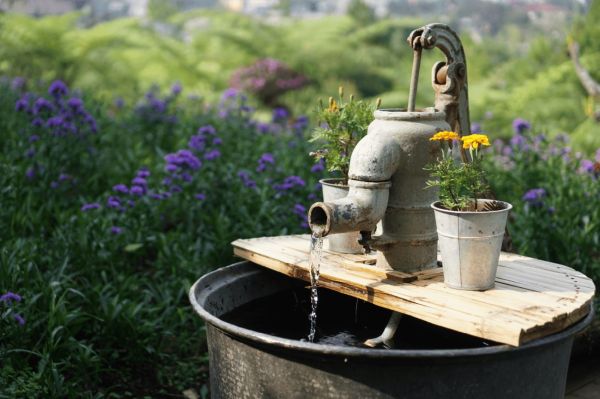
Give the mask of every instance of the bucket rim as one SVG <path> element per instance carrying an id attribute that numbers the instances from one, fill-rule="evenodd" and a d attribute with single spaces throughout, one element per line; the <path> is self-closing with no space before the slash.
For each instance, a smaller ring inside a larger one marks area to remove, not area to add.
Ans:
<path id="1" fill-rule="evenodd" d="M 209 312 L 200 304 L 199 297 L 206 297 L 210 292 L 222 287 L 236 278 L 240 278 L 267 272 L 278 273 L 247 261 L 241 261 L 212 271 L 199 278 L 192 286 L 189 291 L 189 299 L 195 311 L 203 320 L 227 334 L 251 342 L 276 348 L 319 355 L 326 355 L 343 357 L 381 359 L 418 359 L 472 357 L 484 356 L 525 351 L 567 339 L 586 328 L 592 322 L 594 315 L 594 307 L 590 302 L 588 314 L 562 331 L 528 342 L 518 347 L 502 344 L 486 347 L 459 349 L 383 349 L 361 348 L 305 342 L 276 336 L 255 331 L 226 322 Z M 209 291 L 203 293 L 203 288 Z"/>
<path id="2" fill-rule="evenodd" d="M 511 211 L 513 207 L 512 204 L 505 201 L 488 199 L 478 199 L 476 203 L 485 202 L 490 202 L 492 201 L 503 204 L 504 208 L 496 210 L 476 211 L 458 211 L 444 208 L 440 207 L 441 201 L 436 201 L 430 204 L 430 206 L 434 211 L 447 214 L 459 216 L 462 215 L 478 215 L 504 213 Z"/>

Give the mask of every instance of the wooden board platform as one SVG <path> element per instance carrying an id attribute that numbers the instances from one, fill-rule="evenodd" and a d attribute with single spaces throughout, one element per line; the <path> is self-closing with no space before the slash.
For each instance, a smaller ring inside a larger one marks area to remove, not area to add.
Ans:
<path id="1" fill-rule="evenodd" d="M 501 253 L 495 288 L 483 292 L 455 290 L 446 287 L 443 282 L 442 268 L 438 268 L 412 274 L 384 271 L 373 267 L 375 255 L 357 255 L 341 254 L 328 251 L 325 243 L 320 270 L 319 285 L 434 324 L 482 338 L 515 346 L 562 330 L 584 317 L 589 311 L 595 288 L 593 282 L 583 274 L 566 266 L 508 253 Z M 235 255 L 292 277 L 309 281 L 309 257 L 310 235 L 296 235 L 237 240 L 232 243 Z"/>

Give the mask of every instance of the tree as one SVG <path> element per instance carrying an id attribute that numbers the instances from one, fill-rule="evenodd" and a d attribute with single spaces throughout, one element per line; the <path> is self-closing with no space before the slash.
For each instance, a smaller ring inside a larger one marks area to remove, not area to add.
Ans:
<path id="1" fill-rule="evenodd" d="M 352 0 L 348 7 L 347 14 L 360 24 L 363 25 L 368 25 L 376 21 L 375 11 L 367 5 L 363 0 Z"/>

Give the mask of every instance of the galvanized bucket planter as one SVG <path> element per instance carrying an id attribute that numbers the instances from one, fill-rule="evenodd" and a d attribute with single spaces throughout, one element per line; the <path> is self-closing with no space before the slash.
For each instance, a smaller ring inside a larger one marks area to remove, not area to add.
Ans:
<path id="1" fill-rule="evenodd" d="M 493 288 L 508 214 L 512 206 L 508 202 L 485 200 L 478 200 L 477 211 L 452 211 L 440 207 L 437 201 L 430 206 L 434 209 L 438 238 L 438 245 L 441 253 L 445 285 L 451 288 L 467 290 L 485 290 Z M 486 211 L 484 207 L 493 202 L 497 210 Z"/>
<path id="2" fill-rule="evenodd" d="M 353 231 L 353 232 L 333 234 L 329 235 L 326 240 L 329 246 L 329 250 L 342 253 L 355 254 L 359 254 L 363 252 L 363 247 L 358 242 L 360 235 L 359 231 Z M 320 182 L 322 186 L 323 198 L 324 203 L 347 197 L 349 190 L 349 186 L 343 184 L 343 179 L 333 178 L 329 178 L 327 179 L 321 179 Z"/>

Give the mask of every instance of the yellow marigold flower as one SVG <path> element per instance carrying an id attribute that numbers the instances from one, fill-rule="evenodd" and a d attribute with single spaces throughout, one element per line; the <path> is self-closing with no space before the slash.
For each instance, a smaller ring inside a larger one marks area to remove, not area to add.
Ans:
<path id="1" fill-rule="evenodd" d="M 428 140 L 433 141 L 448 141 L 459 140 L 460 138 L 458 134 L 454 132 L 450 131 L 441 131 L 437 133 L 436 134 Z"/>
<path id="2" fill-rule="evenodd" d="M 479 145 L 490 146 L 489 139 L 487 135 L 479 134 L 471 134 L 473 135 L 464 136 L 460 139 L 463 141 L 463 149 L 467 149 L 471 148 L 478 149 Z"/>

